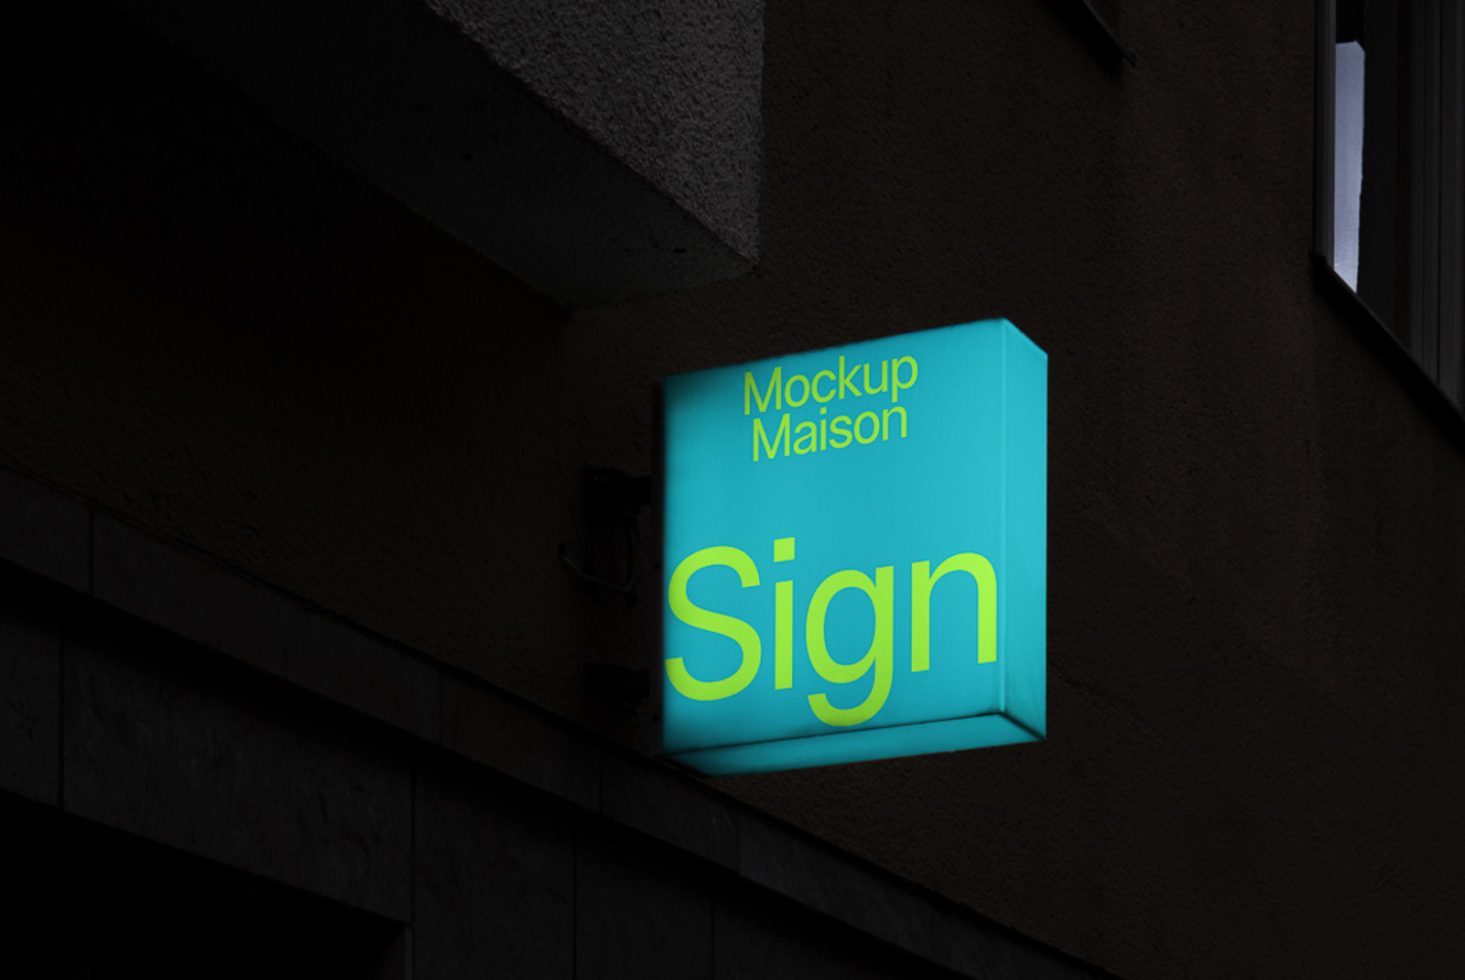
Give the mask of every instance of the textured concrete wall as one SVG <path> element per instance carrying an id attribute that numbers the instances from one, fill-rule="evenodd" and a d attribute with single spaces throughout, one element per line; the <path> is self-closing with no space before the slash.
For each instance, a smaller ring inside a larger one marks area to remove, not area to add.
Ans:
<path id="1" fill-rule="evenodd" d="M 115 0 L 116 4 L 229 80 L 281 121 L 545 294 L 571 305 L 591 305 L 691 287 L 748 271 L 757 258 L 762 22 L 759 0 L 728 0 L 559 3 L 383 0 L 344 3 L 262 0 L 240 5 L 169 0 Z"/>
<path id="2" fill-rule="evenodd" d="M 678 201 L 743 256 L 757 257 L 761 127 L 762 3 L 757 0 L 585 0 L 547 4 L 533 0 L 425 0 L 430 7 L 455 24 L 548 105 Z"/>
<path id="3" fill-rule="evenodd" d="M 128 35 L 29 31 L 26 46 L 53 45 L 48 71 L 15 78 L 2 95 L 20 138 L 0 166 L 0 459 L 426 653 L 489 679 L 628 744 L 645 744 L 648 716 L 597 697 L 583 679 L 587 659 L 643 666 L 654 647 L 658 569 L 642 559 L 633 607 L 584 591 L 559 565 L 558 545 L 581 551 L 582 465 L 650 466 L 651 383 L 665 373 L 994 314 L 1009 316 L 1051 354 L 1050 739 L 1039 746 L 726 781 L 737 795 L 1019 930 L 1126 976 L 1445 973 L 1462 959 L 1465 796 L 1450 777 L 1462 753 L 1465 437 L 1311 273 L 1311 5 L 1126 6 L 1121 29 L 1137 65 L 1113 69 L 1053 2 L 940 0 L 924 4 L 774 3 L 765 11 L 763 241 L 757 275 L 670 297 L 568 315 L 271 125 L 225 90 Z"/>

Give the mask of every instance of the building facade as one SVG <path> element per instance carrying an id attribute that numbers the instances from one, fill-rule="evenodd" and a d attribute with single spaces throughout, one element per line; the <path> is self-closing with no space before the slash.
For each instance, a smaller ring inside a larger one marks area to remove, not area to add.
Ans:
<path id="1" fill-rule="evenodd" d="M 570 5 L 402 0 L 335 6 L 86 1 L 13 10 L 1 39 L 7 139 L 0 163 L 0 804 L 9 894 L 0 972 L 21 976 L 655 977 L 1449 975 L 1465 957 L 1464 839 L 1465 423 L 1460 412 L 1460 18 L 1440 2 L 1389 51 L 1425 81 L 1394 87 L 1400 178 L 1398 267 L 1373 229 L 1372 145 L 1336 135 L 1361 56 L 1385 50 L 1352 4 L 1163 5 L 1050 0 L 946 0 L 908 5 L 635 0 Z M 669 374 L 988 317 L 1008 317 L 1049 354 L 1047 738 L 1031 745 L 708 780 L 658 757 L 654 698 L 665 571 L 656 555 L 656 386 Z M 1363 159 L 1364 246 L 1334 249 L 1340 160 Z M 1386 316 L 1338 272 L 1342 254 L 1397 272 Z"/>

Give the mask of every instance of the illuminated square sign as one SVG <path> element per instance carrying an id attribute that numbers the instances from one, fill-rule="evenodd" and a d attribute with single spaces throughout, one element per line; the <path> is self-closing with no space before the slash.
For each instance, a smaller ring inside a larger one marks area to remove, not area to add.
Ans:
<path id="1" fill-rule="evenodd" d="M 664 391 L 664 543 L 662 748 L 694 769 L 713 774 L 766 771 L 1039 740 L 1045 733 L 1046 463 L 1047 356 L 1009 321 L 989 320 L 670 377 Z"/>

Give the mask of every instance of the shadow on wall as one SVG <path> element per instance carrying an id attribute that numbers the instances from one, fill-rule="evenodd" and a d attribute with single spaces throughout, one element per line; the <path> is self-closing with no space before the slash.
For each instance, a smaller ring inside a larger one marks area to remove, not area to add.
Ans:
<path id="1" fill-rule="evenodd" d="M 7 973 L 14 976 L 84 978 L 150 978 L 168 980 L 206 976 L 227 980 L 267 976 L 288 980 L 332 976 L 399 976 L 403 953 L 398 925 L 108 831 L 5 796 L 0 802 L 0 853 L 6 868 L 5 898 L 0 899 Z"/>
<path id="2" fill-rule="evenodd" d="M 18 11 L 0 45 L 10 143 L 0 167 L 0 266 L 4 267 L 0 459 L 209 552 L 230 540 L 233 561 L 295 593 L 349 613 L 381 632 L 461 660 L 477 648 L 534 644 L 544 622 L 564 623 L 547 605 L 568 589 L 552 548 L 579 509 L 576 397 L 562 375 L 567 313 L 272 123 L 236 94 L 104 4 L 61 10 L 43 6 Z M 361 570 L 392 566 L 391 579 L 364 586 Z M 468 618 L 446 641 L 441 627 Z"/>

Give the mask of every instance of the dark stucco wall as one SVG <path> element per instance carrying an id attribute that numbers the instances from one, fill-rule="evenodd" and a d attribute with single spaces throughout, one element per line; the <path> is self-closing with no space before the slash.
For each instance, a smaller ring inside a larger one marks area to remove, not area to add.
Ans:
<path id="1" fill-rule="evenodd" d="M 636 605 L 604 600 L 565 574 L 556 549 L 584 549 L 582 468 L 587 462 L 643 472 L 651 465 L 652 383 L 665 373 L 996 314 L 1010 317 L 1051 354 L 1049 732 L 1042 745 L 724 781 L 733 793 L 1035 938 L 1126 976 L 1439 973 L 1464 958 L 1461 825 L 1465 622 L 1465 443 L 1459 426 L 1311 271 L 1312 39 L 1310 4 L 1132 6 L 1121 25 L 1137 64 L 1117 67 L 1077 31 L 1062 2 L 952 0 L 918 4 L 770 3 L 764 13 L 762 263 L 746 278 L 644 302 L 566 314 L 302 142 L 119 17 L 39 13 L 2 43 L 40 57 L 5 59 L 4 109 L 18 136 L 0 164 L 0 461 L 633 746 L 649 743 L 649 714 L 602 699 L 584 681 L 586 660 L 645 666 L 653 654 L 659 571 L 642 556 Z"/>

